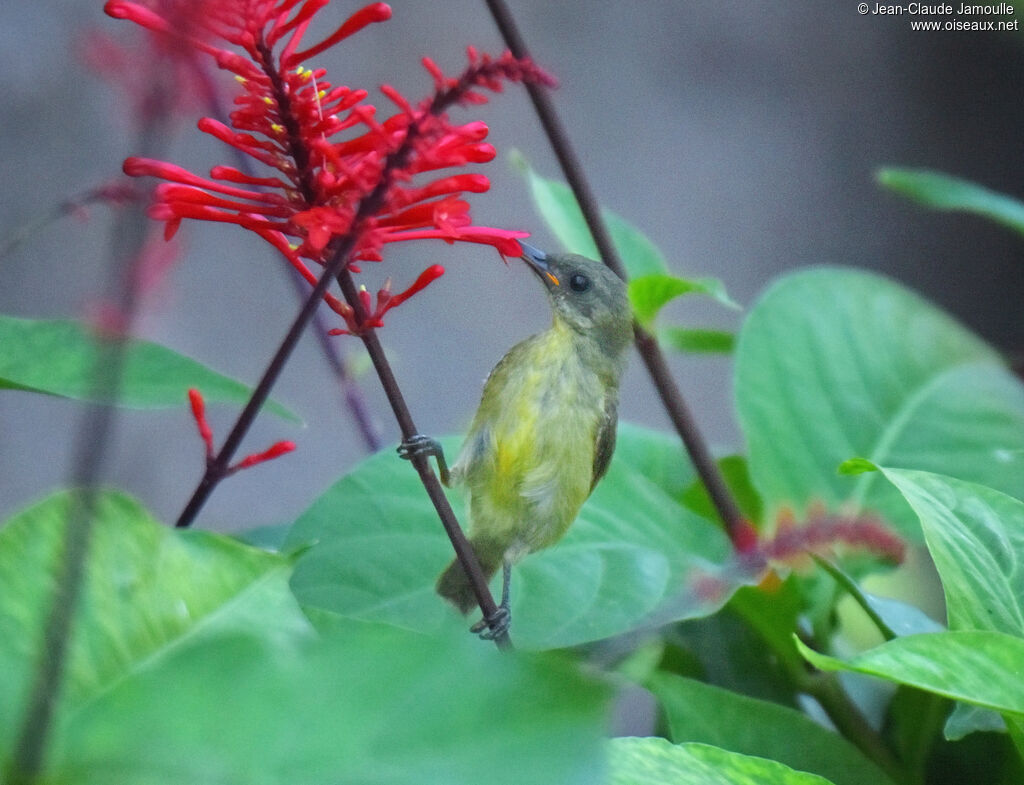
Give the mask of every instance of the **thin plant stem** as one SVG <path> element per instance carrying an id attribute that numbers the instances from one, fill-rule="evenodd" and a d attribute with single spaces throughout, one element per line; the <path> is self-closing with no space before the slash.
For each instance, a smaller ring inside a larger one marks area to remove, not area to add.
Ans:
<path id="1" fill-rule="evenodd" d="M 108 458 L 117 416 L 113 405 L 121 385 L 126 339 L 137 311 L 138 299 L 131 270 L 144 246 L 148 222 L 142 204 L 132 203 L 116 219 L 112 228 L 112 253 L 106 289 L 107 301 L 115 310 L 117 322 L 113 331 L 102 334 L 93 369 L 92 384 L 96 399 L 105 402 L 91 405 L 86 412 L 77 435 L 71 475 L 71 491 L 61 547 L 55 568 L 52 605 L 45 621 L 39 647 L 39 661 L 12 755 L 0 780 L 15 785 L 27 785 L 40 781 L 53 728 L 54 716 L 60 699 L 76 616 L 84 585 L 99 493 L 97 488 Z M 139 142 L 141 148 L 151 150 L 157 146 L 160 126 L 167 114 L 158 108 L 140 129 Z"/>
<path id="2" fill-rule="evenodd" d="M 198 485 L 175 523 L 176 527 L 183 528 L 191 526 L 202 507 L 219 483 L 227 474 L 230 462 L 289 359 L 303 332 L 310 322 L 332 280 L 345 265 L 355 242 L 356 235 L 353 230 L 332 244 L 332 252 L 323 272 L 294 319 L 216 456 L 207 463 L 206 469 Z"/>
<path id="3" fill-rule="evenodd" d="M 905 776 L 904 767 L 881 736 L 870 724 L 843 688 L 836 674 L 804 674 L 797 681 L 797 687 L 817 701 L 841 735 L 858 747 L 864 754 L 897 781 L 903 781 Z"/>
<path id="4" fill-rule="evenodd" d="M 831 576 L 850 596 L 861 608 L 878 630 L 886 642 L 891 641 L 898 637 L 894 632 L 871 605 L 864 593 L 854 580 L 835 564 L 829 560 L 812 553 L 811 555 L 815 562 Z"/>
<path id="5" fill-rule="evenodd" d="M 635 322 L 634 329 L 636 346 L 674 426 L 683 442 L 715 508 L 733 541 L 737 542 L 744 525 L 743 516 L 705 442 L 683 396 L 669 370 L 664 356 L 654 336 Z M 591 189 L 565 129 L 544 86 L 527 82 L 526 88 L 546 134 L 577 201 L 603 261 L 621 278 L 626 279 L 625 269 L 611 239 L 601 214 L 598 202 Z M 504 0 L 485 0 L 506 44 L 515 57 L 522 58 L 529 57 L 528 49 L 511 12 Z"/>

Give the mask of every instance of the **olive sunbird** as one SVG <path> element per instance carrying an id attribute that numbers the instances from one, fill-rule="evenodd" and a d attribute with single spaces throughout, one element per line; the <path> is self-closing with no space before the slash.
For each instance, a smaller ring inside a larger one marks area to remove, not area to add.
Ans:
<path id="1" fill-rule="evenodd" d="M 435 455 L 444 485 L 463 485 L 469 493 L 469 540 L 488 581 L 503 566 L 504 576 L 500 616 L 474 625 L 474 632 L 490 626 L 489 638 L 509 626 L 508 593 L 511 564 L 529 553 L 553 545 L 564 536 L 591 492 L 608 468 L 615 444 L 619 385 L 632 335 L 632 315 L 624 282 L 602 263 L 573 254 L 547 254 L 522 243 L 524 260 L 544 284 L 553 314 L 552 327 L 517 344 L 498 363 L 485 381 L 481 401 L 457 460 L 449 471 L 439 444 L 425 435 L 414 436 L 399 447 L 400 456 Z M 455 559 L 438 578 L 436 591 L 466 614 L 477 604 L 464 568 Z"/>

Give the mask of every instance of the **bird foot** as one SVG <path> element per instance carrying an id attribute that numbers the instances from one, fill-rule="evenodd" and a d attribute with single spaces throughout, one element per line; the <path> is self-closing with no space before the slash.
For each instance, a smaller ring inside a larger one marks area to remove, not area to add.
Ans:
<path id="1" fill-rule="evenodd" d="M 416 434 L 403 441 L 397 449 L 398 455 L 402 458 L 408 460 L 421 456 L 425 457 L 443 455 L 443 451 L 439 442 L 433 438 L 423 434 Z"/>
<path id="2" fill-rule="evenodd" d="M 484 640 L 493 640 L 507 633 L 511 623 L 511 613 L 506 603 L 498 606 L 493 614 L 480 620 L 470 628 L 470 632 L 479 634 L 480 638 Z"/>
<path id="3" fill-rule="evenodd" d="M 438 440 L 423 434 L 416 434 L 403 441 L 397 449 L 398 456 L 406 460 L 412 460 L 416 458 L 428 458 L 433 456 L 437 462 L 441 480 L 444 485 L 448 486 L 450 481 L 449 471 L 442 446 Z"/>

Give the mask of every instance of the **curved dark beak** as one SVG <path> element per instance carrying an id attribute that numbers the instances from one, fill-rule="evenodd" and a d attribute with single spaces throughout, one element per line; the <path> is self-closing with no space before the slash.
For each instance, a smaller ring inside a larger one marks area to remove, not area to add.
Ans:
<path id="1" fill-rule="evenodd" d="M 538 276 L 548 287 L 561 285 L 558 279 L 551 270 L 551 267 L 548 261 L 548 255 L 544 252 L 520 240 L 519 243 L 524 252 L 521 258 Z"/>

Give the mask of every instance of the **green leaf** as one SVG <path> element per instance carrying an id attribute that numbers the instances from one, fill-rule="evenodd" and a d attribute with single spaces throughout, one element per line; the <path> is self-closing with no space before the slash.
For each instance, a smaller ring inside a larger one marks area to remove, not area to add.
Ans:
<path id="1" fill-rule="evenodd" d="M 207 402 L 246 402 L 251 394 L 250 388 L 235 380 L 222 375 L 187 357 L 154 343 L 129 338 L 124 344 L 124 365 L 116 400 L 111 401 L 100 394 L 96 384 L 96 364 L 102 357 L 103 344 L 89 328 L 77 322 L 62 320 L 32 320 L 0 315 L 0 388 L 24 390 L 80 400 L 109 403 L 138 409 L 180 407 L 188 406 L 187 389 L 198 388 Z M 270 400 L 266 405 L 267 411 L 296 422 L 301 419 L 279 403 Z"/>
<path id="2" fill-rule="evenodd" d="M 744 626 L 760 637 L 769 646 L 760 648 L 767 648 L 772 658 L 782 660 L 790 671 L 795 667 L 803 667 L 802 659 L 792 643 L 792 632 L 797 626 L 805 602 L 797 577 L 791 573 L 779 586 L 768 589 L 752 586 L 742 588 L 735 593 L 727 607 L 744 622 Z"/>
<path id="3" fill-rule="evenodd" d="M 513 152 L 512 162 L 526 177 L 536 210 L 566 251 L 597 259 L 599 254 L 571 189 L 564 183 L 543 177 L 536 172 L 521 153 Z M 640 276 L 666 272 L 668 267 L 660 251 L 641 231 L 610 210 L 603 209 L 602 213 L 613 243 L 620 255 L 630 280 Z"/>
<path id="4" fill-rule="evenodd" d="M 661 308 L 674 299 L 687 294 L 699 294 L 708 296 L 722 304 L 734 308 L 740 307 L 728 297 L 723 283 L 717 278 L 688 279 L 663 273 L 631 278 L 628 284 L 628 294 L 637 320 L 646 327 L 650 326 Z"/>
<path id="5" fill-rule="evenodd" d="M 919 517 L 928 547 L 943 584 L 949 628 L 955 630 L 990 630 L 1008 633 L 1024 638 L 1024 572 L 1019 568 L 1024 556 L 1024 503 L 986 487 L 926 472 L 883 468 L 884 474 L 902 493 Z"/>
<path id="6" fill-rule="evenodd" d="M 797 710 L 664 672 L 653 673 L 645 686 L 657 697 L 667 720 L 672 741 L 710 744 L 730 751 L 774 760 L 798 770 L 814 773 L 829 779 L 837 785 L 881 785 L 893 782 L 879 767 L 867 759 L 847 740 L 822 726 Z"/>
<path id="7" fill-rule="evenodd" d="M 928 547 L 941 578 L 946 601 L 947 616 L 951 629 L 987 629 L 1024 636 L 1024 578 L 1017 565 L 1024 556 L 1024 503 L 988 488 L 929 473 L 883 468 L 886 477 L 899 489 L 918 515 Z M 983 731 L 1006 727 L 1001 717 L 985 710 L 960 704 L 949 718 L 945 732 L 946 738 L 957 739 L 977 730 Z"/>
<path id="8" fill-rule="evenodd" d="M 919 203 L 939 210 L 962 211 L 981 215 L 1018 232 L 1024 234 L 1024 203 L 1017 199 L 994 191 L 966 180 L 929 170 L 901 168 L 883 168 L 878 171 L 877 178 L 882 185 Z"/>
<path id="9" fill-rule="evenodd" d="M 829 781 L 813 774 L 796 771 L 774 761 L 739 754 L 703 744 L 672 744 L 665 739 L 653 738 L 617 738 L 609 741 L 611 773 L 608 785 L 748 785 L 829 785 Z"/>
<path id="10" fill-rule="evenodd" d="M 634 426 L 620 425 L 618 447 L 607 476 L 596 489 L 566 538 L 554 547 L 526 558 L 514 570 L 512 580 L 512 637 L 517 647 L 532 649 L 563 647 L 608 637 L 643 625 L 710 613 L 728 599 L 729 590 L 742 579 L 729 573 L 721 576 L 720 593 L 695 591 L 692 580 L 715 575 L 731 552 L 723 532 L 712 523 L 693 514 L 675 500 L 694 477 L 679 443 L 663 435 Z M 291 585 L 302 603 L 352 618 L 383 622 L 416 630 L 433 631 L 456 620 L 454 612 L 434 593 L 435 579 L 452 557 L 451 547 L 415 473 L 389 450 L 366 460 L 322 495 L 296 522 L 285 545 L 316 542 L 298 561 Z M 449 455 L 455 454 L 456 440 L 448 439 L 443 442 Z M 465 509 L 461 496 L 452 492 L 454 509 Z"/>
<path id="11" fill-rule="evenodd" d="M 312 633 L 288 589 L 289 562 L 278 556 L 244 546 L 226 537 L 202 532 L 178 532 L 156 523 L 136 501 L 120 493 L 101 492 L 96 499 L 90 551 L 81 602 L 68 655 L 58 719 L 74 711 L 188 639 L 196 639 L 226 630 L 266 630 L 269 637 L 291 638 Z M 10 519 L 0 532 L 0 670 L 0 760 L 6 760 L 36 664 L 41 632 L 52 601 L 55 570 L 72 501 L 70 491 L 46 499 Z"/>
<path id="12" fill-rule="evenodd" d="M 670 326 L 657 329 L 657 334 L 659 341 L 678 351 L 686 353 L 709 354 L 731 354 L 734 348 L 735 336 L 733 332 L 709 329 Z"/>
<path id="13" fill-rule="evenodd" d="M 844 660 L 817 653 L 797 641 L 800 651 L 811 664 L 823 670 L 858 672 L 917 688 L 1024 719 L 1024 682 L 1020 678 L 1021 664 L 1024 660 L 1024 639 L 998 632 L 984 631 L 950 631 L 901 637 Z"/>
<path id="14" fill-rule="evenodd" d="M 398 630 L 367 626 L 356 631 L 349 627 L 288 649 L 274 646 L 261 636 L 240 634 L 189 642 L 97 698 L 68 725 L 55 755 L 53 780 L 65 783 L 121 783 L 135 785 L 269 785 L 286 782 L 295 785 L 377 783 L 381 785 L 466 784 L 482 782 L 511 785 L 525 782 L 555 785 L 601 782 L 601 745 L 609 690 L 555 661 L 503 655 L 467 635 L 437 640 Z M 515 765 L 496 765 L 508 751 L 514 739 Z"/>
<path id="15" fill-rule="evenodd" d="M 564 663 L 548 658 L 503 655 L 460 631 L 454 639 L 429 639 L 398 630 L 319 619 L 316 636 L 287 587 L 290 561 L 213 534 L 176 531 L 158 524 L 132 499 L 109 491 L 98 498 L 88 570 L 44 781 L 77 785 L 267 784 L 474 782 L 487 770 L 489 782 L 587 783 L 600 781 L 600 750 L 610 690 Z M 0 533 L 0 741 L 0 762 L 9 759 L 11 739 L 38 654 L 38 644 L 70 496 L 62 493 L 14 517 Z M 489 770 L 511 738 L 516 739 L 516 765 Z M 493 722 L 480 721 L 501 707 Z"/>
<path id="16" fill-rule="evenodd" d="M 835 509 L 876 511 L 906 535 L 919 536 L 919 524 L 906 501 L 877 471 L 852 478 L 837 475 L 836 466 L 855 455 L 879 465 L 914 467 L 983 482 L 1012 495 L 1024 496 L 1024 387 L 1004 366 L 996 352 L 944 313 L 889 279 L 853 269 L 817 268 L 786 275 L 764 293 L 743 324 L 736 350 L 736 389 L 738 417 L 748 443 L 751 476 L 772 518 L 782 506 L 800 509 L 817 499 Z"/>
<path id="17" fill-rule="evenodd" d="M 854 457 L 846 460 L 841 463 L 837 470 L 840 475 L 852 476 L 869 472 L 878 471 L 878 467 L 872 462 L 866 459 Z"/>
<path id="18" fill-rule="evenodd" d="M 947 740 L 955 741 L 964 738 L 973 732 L 1007 732 L 1007 724 L 1001 715 L 991 710 L 963 703 L 957 703 L 947 719 L 944 730 L 944 735 Z"/>

